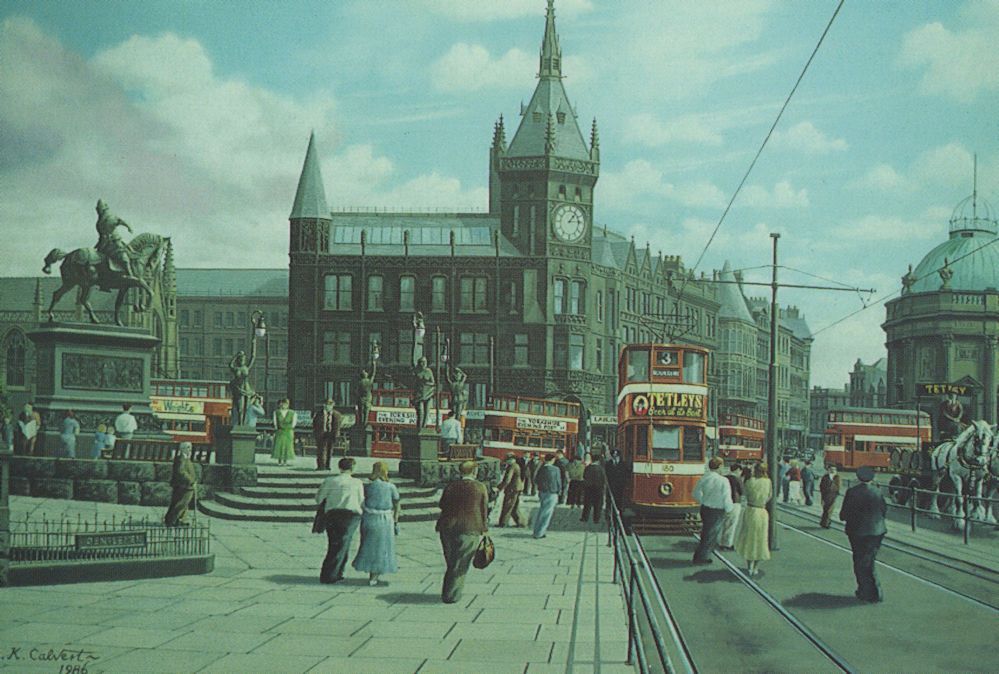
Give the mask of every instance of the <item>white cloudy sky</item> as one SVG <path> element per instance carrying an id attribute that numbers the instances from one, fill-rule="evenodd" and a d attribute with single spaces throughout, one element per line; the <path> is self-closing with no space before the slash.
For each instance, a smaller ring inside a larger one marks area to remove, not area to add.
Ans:
<path id="1" fill-rule="evenodd" d="M 0 6 L 0 227 L 5 275 L 37 274 L 48 248 L 93 245 L 94 202 L 100 196 L 137 229 L 172 234 L 180 266 L 284 266 L 287 259 L 287 218 L 310 129 L 315 129 L 330 206 L 486 208 L 487 150 L 495 118 L 504 113 L 512 136 L 520 105 L 533 91 L 545 0 L 385 0 L 211 3 L 180 0 L 124 3 L 5 0 Z M 848 1 L 700 268 L 708 271 L 728 260 L 737 268 L 755 268 L 769 261 L 769 231 L 779 232 L 788 283 L 827 283 L 818 277 L 894 293 L 907 266 L 945 237 L 952 207 L 971 191 L 972 152 L 979 154 L 979 192 L 999 201 L 999 1 Z M 566 87 L 585 129 L 595 116 L 601 129 L 602 171 L 596 194 L 597 221 L 693 264 L 837 3 L 833 0 L 725 0 L 557 0 Z M 816 333 L 812 383 L 841 386 L 856 357 L 869 361 L 883 355 L 882 305 L 835 323 L 863 305 L 855 294 L 785 291 L 781 300 L 799 305 Z M 758 269 L 746 276 L 761 281 L 768 272 Z"/>

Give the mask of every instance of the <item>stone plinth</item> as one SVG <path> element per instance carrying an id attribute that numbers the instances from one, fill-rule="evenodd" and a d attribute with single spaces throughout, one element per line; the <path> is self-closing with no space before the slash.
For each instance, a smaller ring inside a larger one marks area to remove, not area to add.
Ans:
<path id="1" fill-rule="evenodd" d="M 348 454 L 354 456 L 371 456 L 371 446 L 373 438 L 373 430 L 369 427 L 359 427 L 355 425 L 350 429 L 349 436 L 350 440 Z"/>
<path id="2" fill-rule="evenodd" d="M 421 467 L 425 464 L 436 463 L 438 459 L 439 435 L 433 428 L 426 428 L 418 432 L 415 428 L 400 432 L 401 452 L 401 460 L 399 466 L 399 472 L 401 476 L 413 479 L 419 479 L 424 472 Z"/>
<path id="3" fill-rule="evenodd" d="M 216 464 L 235 465 L 255 464 L 255 452 L 257 432 L 253 426 L 225 426 L 215 430 Z"/>
<path id="4" fill-rule="evenodd" d="M 80 434 L 77 439 L 77 452 L 81 454 L 90 451 L 98 424 L 112 423 L 124 404 L 130 404 L 139 427 L 134 437 L 166 438 L 149 405 L 151 366 L 154 350 L 161 340 L 139 329 L 105 325 L 57 323 L 53 322 L 27 333 L 36 348 L 37 377 L 36 409 L 42 417 L 42 429 L 39 433 L 34 453 L 51 456 L 58 455 L 61 449 L 60 433 L 65 411 L 72 409 L 81 426 Z"/>

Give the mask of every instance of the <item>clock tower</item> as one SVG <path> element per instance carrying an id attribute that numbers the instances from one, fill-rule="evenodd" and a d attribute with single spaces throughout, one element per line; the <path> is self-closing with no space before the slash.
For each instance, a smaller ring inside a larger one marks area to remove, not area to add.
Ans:
<path id="1" fill-rule="evenodd" d="M 599 171 L 599 143 L 594 120 L 589 146 L 580 130 L 575 109 L 569 101 L 563 85 L 562 58 L 555 26 L 554 0 L 548 0 L 545 31 L 540 53 L 538 83 L 528 105 L 521 104 L 519 126 L 508 147 L 502 116 L 496 124 L 490 155 L 490 211 L 500 216 L 502 232 L 524 255 L 589 262 L 594 211 L 593 194 Z"/>

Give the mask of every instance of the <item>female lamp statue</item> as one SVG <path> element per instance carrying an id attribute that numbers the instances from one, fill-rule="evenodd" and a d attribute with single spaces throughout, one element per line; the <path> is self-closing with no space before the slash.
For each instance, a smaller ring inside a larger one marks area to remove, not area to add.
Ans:
<path id="1" fill-rule="evenodd" d="M 251 353 L 248 360 L 244 351 L 240 351 L 231 359 L 229 366 L 231 377 L 229 384 L 229 388 L 232 401 L 231 422 L 232 426 L 241 426 L 247 423 L 247 411 L 250 399 L 254 396 L 254 391 L 249 381 L 249 375 L 256 358 L 256 342 L 254 338 L 251 342 Z"/>

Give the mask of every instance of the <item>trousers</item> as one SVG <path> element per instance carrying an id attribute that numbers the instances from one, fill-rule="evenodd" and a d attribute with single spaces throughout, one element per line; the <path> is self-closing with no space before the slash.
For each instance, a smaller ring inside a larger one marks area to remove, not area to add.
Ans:
<path id="1" fill-rule="evenodd" d="M 824 528 L 830 528 L 833 508 L 836 502 L 836 497 L 834 496 L 830 499 L 823 498 L 822 509 L 822 514 L 820 520 L 820 526 Z"/>
<path id="2" fill-rule="evenodd" d="M 849 535 L 850 542 L 853 555 L 853 565 L 857 586 L 855 594 L 861 600 L 872 602 L 883 601 L 883 595 L 875 573 L 875 565 L 876 557 L 885 534 L 879 535 Z"/>
<path id="3" fill-rule="evenodd" d="M 584 487 L 583 494 L 583 507 L 581 521 L 586 521 L 590 515 L 591 509 L 594 524 L 600 522 L 603 503 L 604 489 L 601 487 Z"/>
<path id="4" fill-rule="evenodd" d="M 175 526 L 180 522 L 185 520 L 189 505 L 194 495 L 194 489 L 188 488 L 178 488 L 174 487 L 173 491 L 171 503 L 165 516 L 164 521 L 167 526 Z"/>
<path id="5" fill-rule="evenodd" d="M 482 535 L 477 533 L 469 533 L 465 534 L 446 531 L 440 531 L 440 538 L 445 559 L 446 569 L 442 587 L 442 602 L 447 603 L 454 603 L 460 599 L 464 584 L 465 577 Z"/>
<path id="6" fill-rule="evenodd" d="M 334 582 L 342 579 L 349 552 L 351 541 L 359 525 L 361 516 L 353 511 L 345 510 L 332 510 L 326 512 L 327 522 L 326 532 L 328 539 L 328 549 L 320 573 L 320 581 L 325 583 Z"/>
<path id="7" fill-rule="evenodd" d="M 724 509 L 711 508 L 701 505 L 700 512 L 702 523 L 701 538 L 693 557 L 694 561 L 710 560 L 712 554 L 718 544 L 722 524 L 725 514 Z"/>
<path id="8" fill-rule="evenodd" d="M 734 546 L 734 541 L 736 533 L 742 513 L 742 503 L 734 503 L 731 511 L 725 514 L 722 524 L 719 544 L 723 547 L 730 548 Z"/>
<path id="9" fill-rule="evenodd" d="M 558 501 L 559 493 L 540 492 L 539 497 L 539 508 L 536 514 L 535 519 L 533 532 L 534 538 L 540 538 L 545 535 L 551 521 L 554 510 Z"/>
<path id="10" fill-rule="evenodd" d="M 512 517 L 514 524 L 519 527 L 525 524 L 524 519 L 520 511 L 519 505 L 520 493 L 516 491 L 505 491 L 503 494 L 503 500 L 498 523 L 501 527 L 506 526 L 508 520 Z"/>
<path id="11" fill-rule="evenodd" d="M 330 460 L 332 449 L 338 441 L 338 434 L 330 432 L 324 433 L 320 436 L 316 438 L 316 451 L 317 469 L 322 470 L 326 470 L 330 468 Z"/>

